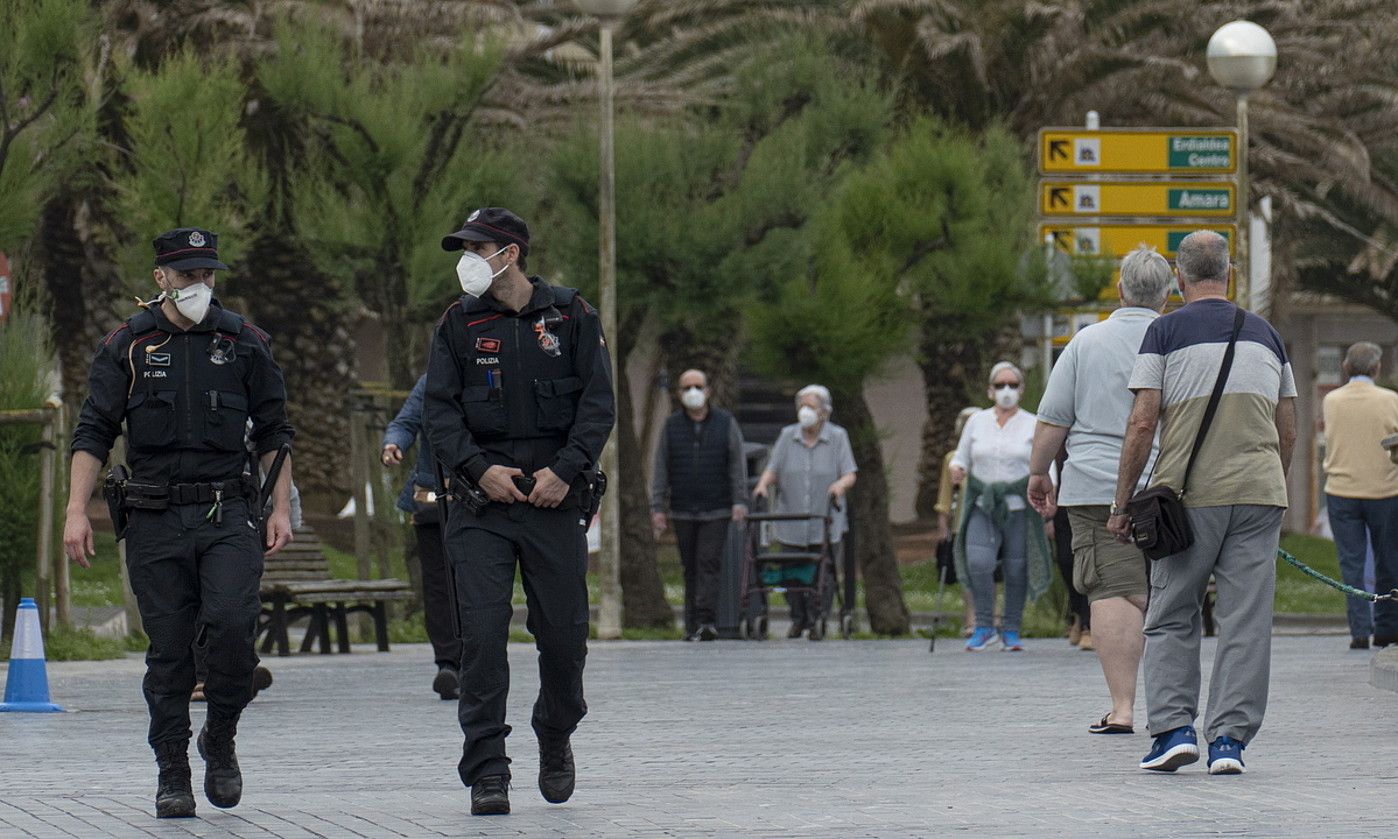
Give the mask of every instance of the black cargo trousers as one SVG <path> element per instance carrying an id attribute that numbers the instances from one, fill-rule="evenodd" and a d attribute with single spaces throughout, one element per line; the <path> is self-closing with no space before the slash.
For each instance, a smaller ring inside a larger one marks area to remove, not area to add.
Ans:
<path id="1" fill-rule="evenodd" d="M 143 690 L 151 717 L 148 739 L 151 745 L 187 740 L 191 737 L 189 710 L 191 693 L 195 683 L 195 645 L 208 665 L 205 692 L 210 716 L 235 719 L 252 699 L 252 672 L 259 660 L 253 647 L 260 608 L 259 584 L 263 568 L 263 553 L 258 534 L 250 522 L 248 502 L 243 497 L 223 500 L 221 522 L 209 515 L 210 504 L 173 505 L 163 511 L 131 510 L 126 534 L 127 566 L 149 643 Z"/>
<path id="2" fill-rule="evenodd" d="M 509 678 L 507 651 L 516 563 L 520 568 L 528 609 L 527 627 L 536 640 L 541 689 L 533 708 L 532 727 L 542 742 L 569 738 L 586 712 L 582 682 L 588 632 L 587 555 L 585 514 L 570 496 L 559 509 L 542 509 L 523 502 L 490 504 L 478 517 L 453 501 L 445 534 L 446 555 L 451 566 L 462 634 L 462 665 L 458 718 L 465 737 L 458 774 L 468 788 L 483 776 L 510 773 L 505 741 L 512 728 L 505 723 Z"/>

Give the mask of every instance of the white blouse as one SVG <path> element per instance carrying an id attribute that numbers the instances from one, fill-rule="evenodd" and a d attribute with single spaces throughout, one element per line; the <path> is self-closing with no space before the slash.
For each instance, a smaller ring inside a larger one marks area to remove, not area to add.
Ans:
<path id="1" fill-rule="evenodd" d="M 967 420 L 951 465 L 966 469 L 968 473 L 984 483 L 1011 482 L 1017 481 L 1029 475 L 1029 464 L 1037 418 L 1035 414 L 1023 409 L 1018 410 L 1002 427 L 997 421 L 994 407 L 972 414 Z M 1008 496 L 1005 503 L 1010 510 L 1023 510 L 1026 506 L 1025 500 L 1017 496 Z"/>

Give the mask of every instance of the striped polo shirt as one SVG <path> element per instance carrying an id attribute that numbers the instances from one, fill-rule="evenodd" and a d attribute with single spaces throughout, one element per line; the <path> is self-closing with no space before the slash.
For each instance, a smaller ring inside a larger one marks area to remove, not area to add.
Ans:
<path id="1" fill-rule="evenodd" d="M 1279 334 L 1263 318 L 1247 312 L 1238 340 L 1234 360 L 1216 415 L 1194 465 L 1184 499 L 1185 506 L 1198 507 L 1246 504 L 1287 507 L 1287 496 L 1274 415 L 1279 399 L 1297 396 L 1292 370 Z M 1214 298 L 1196 301 L 1153 321 L 1146 332 L 1127 386 L 1132 390 L 1155 389 L 1162 391 L 1162 421 L 1158 462 L 1150 485 L 1180 489 L 1187 461 L 1222 363 L 1236 310 L 1230 301 Z"/>

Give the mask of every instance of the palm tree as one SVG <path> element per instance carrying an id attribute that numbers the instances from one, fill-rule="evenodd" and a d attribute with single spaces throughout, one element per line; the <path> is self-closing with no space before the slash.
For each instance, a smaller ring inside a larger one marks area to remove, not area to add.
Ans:
<path id="1" fill-rule="evenodd" d="M 1333 208 L 1337 199 L 1368 220 L 1356 226 L 1366 231 L 1398 219 L 1398 178 L 1374 168 L 1372 161 L 1398 132 L 1398 17 L 1385 0 L 1210 0 L 1185 4 L 1163 0 L 857 0 L 849 4 L 850 18 L 880 50 L 890 78 L 896 81 L 908 111 L 928 110 L 977 129 L 999 121 L 1024 140 L 1026 153 L 1039 127 L 1079 123 L 1087 111 L 1096 109 L 1111 126 L 1228 125 L 1233 123 L 1233 97 L 1211 81 L 1205 69 L 1204 50 L 1212 31 L 1229 20 L 1246 17 L 1267 27 L 1277 41 L 1280 59 L 1276 78 L 1251 98 L 1251 199 L 1272 195 L 1281 235 L 1298 221 L 1322 235 L 1354 240 Z M 929 410 L 922 461 L 920 499 L 930 499 L 942 453 L 949 444 L 949 421 L 980 376 L 970 349 L 988 338 L 938 340 L 939 325 L 927 324 L 922 358 Z M 1283 283 L 1294 268 L 1290 263 L 1273 260 Z"/>

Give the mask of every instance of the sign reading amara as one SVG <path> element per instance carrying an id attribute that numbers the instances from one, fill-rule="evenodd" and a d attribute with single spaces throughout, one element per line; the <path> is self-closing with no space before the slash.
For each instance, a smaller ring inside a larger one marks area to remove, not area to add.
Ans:
<path id="1" fill-rule="evenodd" d="M 1114 225 L 1080 226 L 1056 224 L 1042 224 L 1039 229 L 1040 241 L 1051 235 L 1057 247 L 1072 255 L 1120 257 L 1143 244 L 1153 248 L 1167 259 L 1174 259 L 1183 238 L 1196 230 L 1205 229 L 1217 232 L 1228 240 L 1231 256 L 1236 250 L 1236 224 L 1195 226 L 1140 224 L 1123 224 Z"/>
<path id="2" fill-rule="evenodd" d="M 1235 186 L 1229 182 L 1203 182 L 1186 184 L 1165 182 L 1120 181 L 1078 182 L 1043 180 L 1040 184 L 1040 211 L 1043 216 L 1129 216 L 1184 217 L 1231 216 L 1234 212 Z"/>
<path id="3" fill-rule="evenodd" d="M 1095 130 L 1064 128 L 1046 128 L 1039 131 L 1039 154 L 1040 172 L 1047 173 L 1202 174 L 1232 174 L 1237 168 L 1237 135 L 1234 129 L 1201 130 L 1185 128 L 1175 129 L 1109 129 Z"/>

